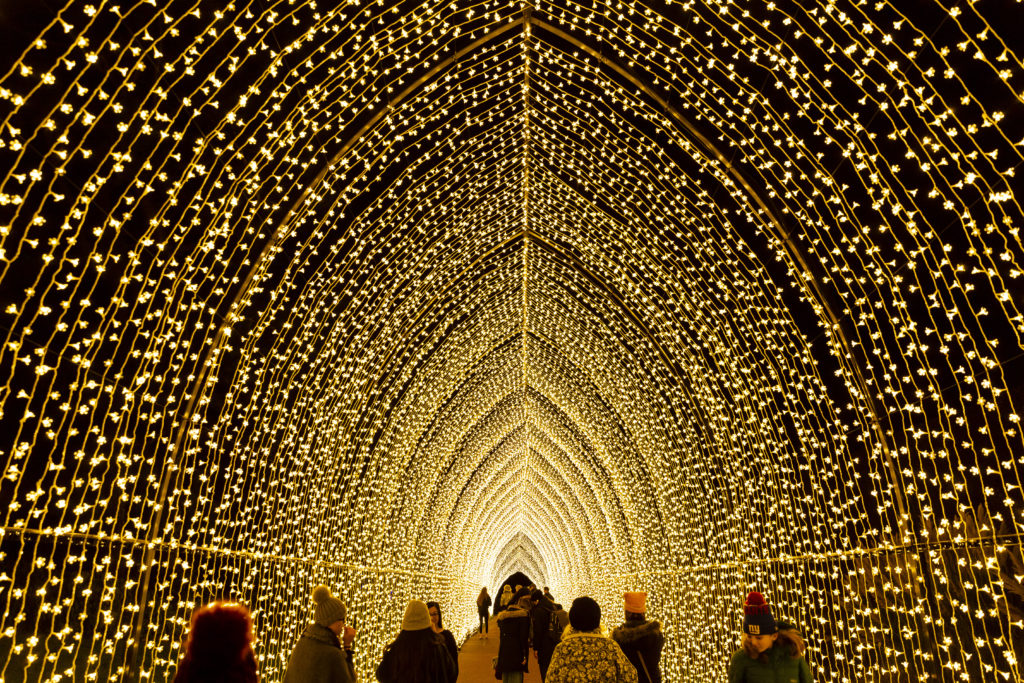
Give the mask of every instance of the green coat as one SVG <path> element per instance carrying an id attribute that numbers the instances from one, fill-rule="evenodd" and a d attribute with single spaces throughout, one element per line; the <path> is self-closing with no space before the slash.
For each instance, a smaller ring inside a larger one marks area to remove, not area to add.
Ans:
<path id="1" fill-rule="evenodd" d="M 598 633 L 577 632 L 570 629 L 555 648 L 545 679 L 546 683 L 638 683 L 637 672 L 617 643 L 611 639 Z"/>
<path id="2" fill-rule="evenodd" d="M 354 673 L 338 638 L 328 627 L 313 623 L 307 628 L 293 650 L 283 679 L 283 683 L 354 683 L 355 679 Z"/>
<path id="3" fill-rule="evenodd" d="M 765 653 L 767 661 L 754 660 L 742 649 L 736 650 L 730 661 L 728 673 L 728 683 L 812 683 L 813 681 L 807 661 L 802 655 L 793 659 L 784 648 L 776 645 L 768 649 Z"/>

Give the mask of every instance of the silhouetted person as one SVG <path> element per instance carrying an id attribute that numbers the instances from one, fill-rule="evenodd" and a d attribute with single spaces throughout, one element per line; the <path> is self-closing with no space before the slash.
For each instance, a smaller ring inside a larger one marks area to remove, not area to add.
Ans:
<path id="1" fill-rule="evenodd" d="M 555 631 L 556 627 L 553 617 L 554 611 L 554 603 L 539 590 L 535 590 L 530 597 L 532 605 L 531 612 L 531 617 L 533 628 L 533 648 L 536 654 L 542 682 L 545 679 L 553 651 L 557 643 Z"/>
<path id="2" fill-rule="evenodd" d="M 636 670 L 616 643 L 601 632 L 600 623 L 600 606 L 592 598 L 583 596 L 575 599 L 569 611 L 570 629 L 562 636 L 562 640 L 555 648 L 547 675 L 546 683 L 638 683 Z"/>
<path id="3" fill-rule="evenodd" d="M 530 646 L 530 631 L 531 627 L 529 611 L 531 603 L 528 597 L 522 597 L 518 603 L 513 603 L 498 615 L 497 620 L 500 635 L 498 655 L 495 670 L 496 675 L 500 675 L 503 683 L 522 683 L 524 675 L 528 670 L 528 662 Z"/>
<path id="4" fill-rule="evenodd" d="M 479 632 L 486 638 L 489 628 L 488 620 L 489 616 L 489 609 L 492 603 L 491 597 L 489 595 L 486 587 L 483 587 L 476 600 L 479 620 Z"/>
<path id="5" fill-rule="evenodd" d="M 803 638 L 795 628 L 783 622 L 777 623 L 763 595 L 758 592 L 750 592 L 744 604 L 743 634 L 740 648 L 731 657 L 728 673 L 728 683 L 758 683 L 762 681 L 789 681 L 797 683 L 812 683 L 812 676 L 804 654 L 806 648 Z"/>
<path id="6" fill-rule="evenodd" d="M 352 683 L 356 680 L 352 661 L 351 644 L 355 634 L 354 629 L 345 627 L 346 607 L 342 601 L 332 595 L 327 587 L 321 585 L 314 589 L 312 596 L 314 604 L 314 621 L 306 628 L 292 652 L 283 679 L 283 683 Z M 343 646 L 342 633 L 348 647 Z"/>
<path id="7" fill-rule="evenodd" d="M 615 640 L 636 669 L 640 683 L 661 683 L 660 662 L 664 639 L 659 622 L 646 620 L 646 602 L 647 594 L 642 592 L 626 592 L 624 598 L 625 622 L 611 633 L 611 638 Z"/>
<path id="8" fill-rule="evenodd" d="M 250 613 L 244 604 L 229 602 L 214 602 L 196 609 L 192 614 L 188 639 L 174 679 L 174 683 L 256 683 L 259 679 L 252 647 L 253 633 Z"/>
<path id="9" fill-rule="evenodd" d="M 442 638 L 433 631 L 427 605 L 420 600 L 410 600 L 407 606 L 399 635 L 384 651 L 382 660 L 376 670 L 376 679 L 382 683 L 454 683 L 457 677 L 456 666 Z"/>

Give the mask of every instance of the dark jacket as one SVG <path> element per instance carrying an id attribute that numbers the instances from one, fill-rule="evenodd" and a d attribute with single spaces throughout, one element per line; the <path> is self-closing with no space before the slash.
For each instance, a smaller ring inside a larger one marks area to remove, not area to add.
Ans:
<path id="1" fill-rule="evenodd" d="M 535 604 L 531 612 L 531 617 L 533 624 L 533 649 L 540 651 L 553 649 L 557 641 L 551 638 L 550 631 L 551 623 L 551 617 L 554 612 L 554 604 L 549 598 L 541 597 Z"/>
<path id="2" fill-rule="evenodd" d="M 529 613 L 513 605 L 507 608 L 498 615 L 497 619 L 500 635 L 497 663 L 495 668 L 497 673 L 521 671 L 528 672 L 528 662 L 530 642 L 530 622 Z"/>
<path id="3" fill-rule="evenodd" d="M 307 627 L 291 654 L 284 677 L 284 683 L 353 683 L 355 679 L 354 670 L 343 649 L 337 635 L 327 627 L 315 623 Z"/>
<path id="4" fill-rule="evenodd" d="M 453 660 L 443 639 L 439 634 L 434 634 L 431 630 L 430 635 L 434 636 L 428 645 L 426 655 L 416 666 L 416 671 L 401 670 L 397 660 L 398 648 L 403 646 L 397 639 L 385 649 L 382 659 L 375 672 L 376 679 L 382 683 L 409 683 L 414 681 L 420 683 L 454 683 L 457 677 L 456 664 Z"/>
<path id="5" fill-rule="evenodd" d="M 492 604 L 492 599 L 488 594 L 482 602 L 478 604 L 478 614 L 485 617 L 488 616 L 489 608 Z"/>
<path id="6" fill-rule="evenodd" d="M 803 656 L 792 657 L 784 646 L 775 645 L 763 653 L 764 661 L 752 659 L 743 649 L 737 650 L 731 658 L 728 673 L 728 683 L 773 683 L 780 681 L 799 683 L 809 683 L 813 681 L 807 661 Z"/>
<path id="7" fill-rule="evenodd" d="M 615 629 L 611 635 L 636 669 L 640 683 L 660 683 L 662 679 L 659 666 L 663 645 L 665 640 L 658 621 L 626 621 L 623 625 Z"/>
<path id="8" fill-rule="evenodd" d="M 458 663 L 459 655 L 459 647 L 453 634 L 448 630 L 446 629 L 441 631 L 440 635 L 454 663 L 455 671 L 455 678 L 457 678 L 459 669 Z"/>

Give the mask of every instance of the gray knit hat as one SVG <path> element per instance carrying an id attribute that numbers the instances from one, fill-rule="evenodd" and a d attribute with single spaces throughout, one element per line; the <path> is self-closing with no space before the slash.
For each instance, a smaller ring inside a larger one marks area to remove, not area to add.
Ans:
<path id="1" fill-rule="evenodd" d="M 315 604 L 314 613 L 314 620 L 317 624 L 328 626 L 338 621 L 344 621 L 346 617 L 346 605 L 331 594 L 331 592 L 326 586 L 320 585 L 315 588 L 312 595 L 313 600 Z"/>

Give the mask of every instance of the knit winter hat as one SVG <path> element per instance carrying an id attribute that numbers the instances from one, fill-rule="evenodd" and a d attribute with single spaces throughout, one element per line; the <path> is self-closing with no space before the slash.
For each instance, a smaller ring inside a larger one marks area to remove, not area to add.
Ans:
<path id="1" fill-rule="evenodd" d="M 572 604 L 569 611 L 569 620 L 573 630 L 586 632 L 598 630 L 600 623 L 601 610 L 597 602 L 592 598 L 586 596 L 582 596 L 575 599 Z"/>
<path id="2" fill-rule="evenodd" d="M 407 606 L 402 622 L 401 630 L 406 631 L 416 631 L 426 629 L 431 627 L 431 622 L 428 609 L 425 602 L 418 600 L 410 600 Z"/>
<path id="3" fill-rule="evenodd" d="M 624 606 L 626 612 L 638 614 L 644 614 L 646 611 L 646 603 L 647 593 L 643 592 L 626 592 L 624 595 Z"/>
<path id="4" fill-rule="evenodd" d="M 321 585 L 315 588 L 312 595 L 313 600 L 315 604 L 314 613 L 314 620 L 317 624 L 328 626 L 336 622 L 345 620 L 347 611 L 345 604 L 332 595 L 328 587 Z"/>
<path id="5" fill-rule="evenodd" d="M 744 607 L 743 631 L 749 635 L 770 635 L 776 633 L 777 627 L 774 617 L 763 595 L 758 592 L 749 592 Z"/>

